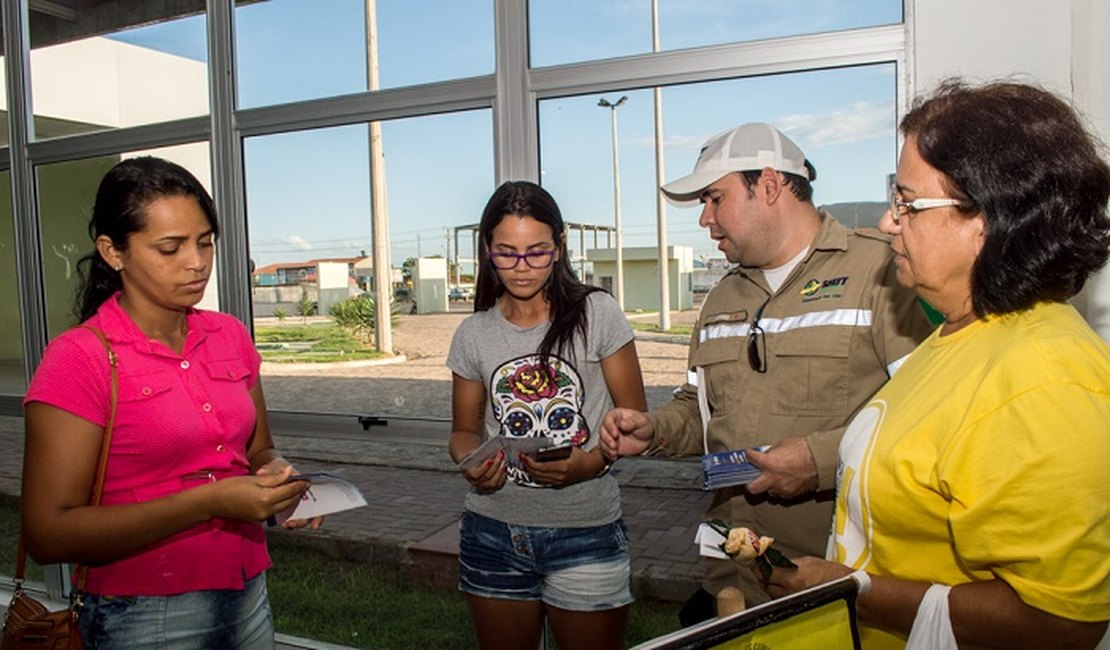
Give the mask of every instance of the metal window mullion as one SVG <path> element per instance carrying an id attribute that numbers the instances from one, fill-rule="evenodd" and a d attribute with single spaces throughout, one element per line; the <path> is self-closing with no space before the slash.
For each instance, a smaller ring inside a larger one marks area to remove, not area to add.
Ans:
<path id="1" fill-rule="evenodd" d="M 527 179 L 539 182 L 538 124 L 535 94 L 532 90 L 528 65 L 529 54 L 527 0 L 495 0 L 496 96 L 494 102 L 494 143 L 496 184 L 511 179 Z"/>
<path id="2" fill-rule="evenodd" d="M 28 146 L 33 130 L 33 113 L 30 88 L 28 7 L 26 2 L 5 2 L 3 6 L 3 30 L 6 60 L 11 192 L 12 196 L 14 249 L 17 272 L 16 277 L 21 318 L 22 344 L 25 376 L 28 382 L 39 364 L 48 335 L 41 244 L 40 216 L 35 198 L 34 170 L 28 152 Z"/>
<path id="3" fill-rule="evenodd" d="M 541 99 L 553 97 L 726 79 L 751 76 L 805 71 L 892 61 L 903 53 L 906 39 L 904 25 L 896 25 L 848 31 L 653 53 L 531 70 L 530 78 L 531 90 Z"/>
<path id="4" fill-rule="evenodd" d="M 492 106 L 496 89 L 493 75 L 402 88 L 390 89 L 241 110 L 235 113 L 237 130 L 242 138 L 299 130 L 330 127 L 477 109 L 486 109 Z"/>
<path id="5" fill-rule="evenodd" d="M 221 311 L 232 314 L 251 327 L 252 313 L 242 153 L 242 139 L 235 127 L 235 90 L 236 76 L 234 52 L 234 0 L 207 0 L 208 65 L 211 129 L 210 151 L 214 200 L 220 217 L 221 234 L 217 242 L 218 260 L 218 286 Z"/>
<path id="6" fill-rule="evenodd" d="M 183 143 L 207 140 L 211 133 L 211 121 L 206 115 L 179 120 L 132 127 L 99 131 L 32 142 L 27 145 L 29 155 L 36 165 L 45 165 L 98 156 L 115 155 L 127 152 L 178 145 Z"/>
<path id="7" fill-rule="evenodd" d="M 3 8 L 3 31 L 5 47 L 8 96 L 9 144 L 15 257 L 17 272 L 17 286 L 20 304 L 25 377 L 28 383 L 41 361 L 48 334 L 41 246 L 41 222 L 36 199 L 34 171 L 27 149 L 34 129 L 30 84 L 28 8 L 27 2 L 5 2 Z M 68 564 L 50 564 L 43 566 L 44 581 L 49 598 L 57 600 L 65 599 L 70 589 Z"/>

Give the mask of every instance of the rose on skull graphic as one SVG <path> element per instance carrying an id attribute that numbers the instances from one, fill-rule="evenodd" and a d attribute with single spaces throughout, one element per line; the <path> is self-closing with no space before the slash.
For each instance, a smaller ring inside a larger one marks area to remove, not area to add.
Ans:
<path id="1" fill-rule="evenodd" d="M 571 365 L 556 357 L 551 357 L 547 365 L 542 364 L 536 354 L 507 361 L 493 373 L 490 390 L 493 413 L 500 425 L 500 435 L 511 437 L 550 437 L 554 446 L 570 443 L 580 447 L 589 439 L 589 428 L 581 413 L 583 398 L 581 380 L 577 372 Z M 540 486 L 511 458 L 508 477 L 519 485 Z"/>

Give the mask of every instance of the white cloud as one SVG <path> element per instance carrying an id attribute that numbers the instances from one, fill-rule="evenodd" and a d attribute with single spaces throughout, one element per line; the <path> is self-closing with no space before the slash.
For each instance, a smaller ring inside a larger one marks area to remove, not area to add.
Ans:
<path id="1" fill-rule="evenodd" d="M 775 121 L 776 125 L 798 142 L 804 151 L 807 144 L 818 146 L 859 142 L 877 138 L 889 137 L 894 118 L 894 106 L 888 103 L 880 104 L 865 102 L 857 102 L 849 109 L 823 114 L 797 114 L 785 116 Z"/>
<path id="2" fill-rule="evenodd" d="M 281 238 L 283 242 L 287 244 L 292 249 L 304 251 L 310 250 L 314 247 L 312 244 L 301 237 L 297 235 L 286 235 Z"/>

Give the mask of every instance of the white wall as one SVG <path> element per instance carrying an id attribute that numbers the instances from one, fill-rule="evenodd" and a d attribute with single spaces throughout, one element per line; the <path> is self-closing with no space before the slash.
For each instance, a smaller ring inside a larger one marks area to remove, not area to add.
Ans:
<path id="1" fill-rule="evenodd" d="M 979 80 L 1005 77 L 1034 82 L 1067 98 L 1084 114 L 1104 143 L 1110 143 L 1110 84 L 1106 83 L 1110 50 L 1106 43 L 1110 35 L 1110 3 L 1098 0 L 907 0 L 912 13 L 914 48 L 911 67 L 916 93 L 927 92 L 941 79 L 956 75 Z M 1110 340 L 1110 270 L 1102 269 L 1075 303 L 1105 340 Z"/>

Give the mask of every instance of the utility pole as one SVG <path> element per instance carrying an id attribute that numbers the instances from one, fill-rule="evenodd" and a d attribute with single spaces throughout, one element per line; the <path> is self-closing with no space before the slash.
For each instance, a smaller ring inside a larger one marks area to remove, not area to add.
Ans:
<path id="1" fill-rule="evenodd" d="M 380 122 L 372 120 L 369 124 L 369 158 L 371 205 L 372 256 L 375 296 L 375 345 L 380 352 L 393 353 L 391 323 L 392 279 L 389 234 L 389 222 L 381 127 Z M 377 58 L 378 38 L 376 19 L 376 0 L 365 0 L 367 67 L 368 91 L 379 90 L 379 82 Z"/>
<path id="2" fill-rule="evenodd" d="M 660 188 L 664 183 L 664 160 L 662 106 L 661 88 L 657 86 L 653 87 L 654 108 L 654 135 L 656 174 L 656 198 L 660 309 L 659 314 L 659 326 L 662 331 L 668 331 L 670 327 L 670 307 L 666 200 Z M 653 52 L 660 52 L 660 45 L 658 10 L 658 0 L 652 0 Z"/>
<path id="3" fill-rule="evenodd" d="M 618 136 L 616 109 L 627 102 L 628 96 L 622 96 L 614 104 L 603 98 L 599 100 L 598 106 L 609 108 L 611 112 L 611 125 L 614 185 L 614 214 L 616 258 L 615 296 L 622 311 L 625 309 L 624 294 L 623 256 L 620 193 L 619 159 Z"/>

